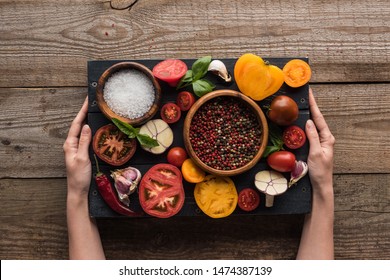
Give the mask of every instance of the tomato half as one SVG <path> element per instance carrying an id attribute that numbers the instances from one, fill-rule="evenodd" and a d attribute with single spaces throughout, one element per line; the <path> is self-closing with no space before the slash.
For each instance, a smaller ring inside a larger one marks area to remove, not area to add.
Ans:
<path id="1" fill-rule="evenodd" d="M 180 119 L 181 115 L 181 111 L 179 107 L 174 103 L 171 102 L 164 104 L 162 108 L 161 109 L 161 117 L 165 122 L 170 124 L 173 123 L 177 122 Z"/>
<path id="2" fill-rule="evenodd" d="M 181 147 L 173 147 L 168 151 L 167 158 L 168 163 L 169 163 L 177 167 L 181 167 L 183 163 L 188 157 L 186 150 Z"/>
<path id="3" fill-rule="evenodd" d="M 140 204 L 144 211 L 149 215 L 161 218 L 168 218 L 178 213 L 181 209 L 184 203 L 185 197 L 182 181 L 182 176 L 178 168 L 170 164 L 157 164 L 147 171 L 142 178 L 139 188 L 139 196 Z"/>
<path id="4" fill-rule="evenodd" d="M 177 59 L 167 59 L 163 61 L 162 61 L 156 65 L 154 67 L 152 71 L 154 76 L 159 79 L 168 83 L 171 87 L 176 87 L 180 79 L 184 76 L 188 69 L 186 64 L 182 61 Z"/>
<path id="5" fill-rule="evenodd" d="M 183 163 L 181 168 L 183 176 L 186 181 L 190 183 L 197 183 L 201 182 L 205 179 L 206 175 L 204 171 L 199 167 L 194 162 L 191 158 L 187 158 Z"/>
<path id="6" fill-rule="evenodd" d="M 291 149 L 297 149 L 303 146 L 306 141 L 306 136 L 305 132 L 299 127 L 297 126 L 289 126 L 284 130 L 283 135 L 283 141 L 286 146 Z"/>
<path id="7" fill-rule="evenodd" d="M 187 91 L 183 91 L 179 93 L 177 98 L 176 103 L 182 111 L 188 111 L 194 103 L 195 102 L 195 98 L 193 94 Z"/>
<path id="8" fill-rule="evenodd" d="M 94 136 L 92 146 L 95 153 L 99 158 L 109 164 L 114 166 L 118 166 L 122 165 L 128 161 L 134 154 L 136 150 L 136 140 L 133 138 L 131 139 L 126 135 L 119 130 L 116 126 L 112 124 L 108 124 L 98 129 Z"/>
<path id="9" fill-rule="evenodd" d="M 253 189 L 249 188 L 244 188 L 246 189 L 241 190 L 238 195 L 238 205 L 242 210 L 247 211 L 252 211 L 256 209 L 259 206 L 260 202 L 260 197 L 257 191 Z"/>
<path id="10" fill-rule="evenodd" d="M 213 175 L 208 175 L 203 182 L 196 184 L 194 191 L 195 200 L 199 208 L 207 215 L 213 218 L 222 218 L 230 215 L 235 209 L 237 204 L 238 198 L 237 191 L 233 181 L 228 177 L 220 177 Z"/>
<path id="11" fill-rule="evenodd" d="M 267 157 L 267 162 L 270 167 L 275 170 L 281 172 L 290 172 L 294 169 L 295 165 L 296 158 L 294 154 L 288 151 L 278 151 L 271 154 Z"/>
<path id="12" fill-rule="evenodd" d="M 285 83 L 291 87 L 296 88 L 305 85 L 310 80 L 311 76 L 311 69 L 308 63 L 300 59 L 293 59 L 288 62 L 283 68 L 284 79 Z"/>
<path id="13" fill-rule="evenodd" d="M 299 110 L 297 105 L 295 101 L 289 97 L 284 95 L 281 95 L 274 98 L 271 103 L 267 114 L 270 120 L 275 123 L 279 125 L 284 126 L 290 125 L 297 120 L 299 114 Z"/>

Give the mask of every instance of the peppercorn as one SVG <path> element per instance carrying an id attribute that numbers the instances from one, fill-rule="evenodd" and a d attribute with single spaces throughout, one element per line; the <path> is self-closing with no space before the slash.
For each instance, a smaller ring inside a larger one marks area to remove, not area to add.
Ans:
<path id="1" fill-rule="evenodd" d="M 203 163 L 215 169 L 222 170 L 227 170 L 236 169 L 245 165 L 252 160 L 259 149 L 261 144 L 261 139 L 262 129 L 255 115 L 248 105 L 234 98 L 218 97 L 201 106 L 195 114 L 190 125 L 190 135 L 189 139 L 195 153 Z"/>

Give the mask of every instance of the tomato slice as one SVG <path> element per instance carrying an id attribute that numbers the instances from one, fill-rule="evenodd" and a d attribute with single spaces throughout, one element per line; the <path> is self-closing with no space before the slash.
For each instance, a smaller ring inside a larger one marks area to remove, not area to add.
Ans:
<path id="1" fill-rule="evenodd" d="M 119 130 L 116 126 L 112 124 L 108 124 L 98 129 L 94 136 L 92 146 L 95 153 L 99 158 L 109 164 L 114 166 L 118 166 L 122 165 L 128 161 L 134 154 L 136 150 L 136 140 L 133 138 L 131 139 L 126 135 Z"/>
<path id="2" fill-rule="evenodd" d="M 184 76 L 188 69 L 186 64 L 182 61 L 177 59 L 167 59 L 163 61 L 162 61 L 156 65 L 154 67 L 152 71 L 154 76 L 159 79 L 168 83 L 171 87 L 176 87 L 180 79 Z"/>
<path id="3" fill-rule="evenodd" d="M 213 218 L 221 218 L 229 216 L 235 209 L 237 204 L 238 198 L 237 191 L 233 181 L 228 177 L 220 177 L 213 175 L 208 175 L 203 182 L 196 184 L 194 191 L 195 200 L 199 208 L 207 215 Z"/>
<path id="4" fill-rule="evenodd" d="M 171 102 L 164 104 L 162 108 L 161 109 L 161 117 L 165 122 L 170 124 L 173 123 L 177 122 L 180 119 L 181 115 L 181 111 L 179 107 L 174 103 Z"/>
<path id="5" fill-rule="evenodd" d="M 283 135 L 283 141 L 286 146 L 291 149 L 297 149 L 301 147 L 305 144 L 306 140 L 306 135 L 305 133 L 300 127 L 296 126 L 289 126 L 284 130 Z"/>
<path id="6" fill-rule="evenodd" d="M 193 94 L 187 91 L 183 91 L 179 93 L 177 98 L 176 103 L 182 111 L 188 111 L 194 103 L 195 102 L 195 98 Z"/>
<path id="7" fill-rule="evenodd" d="M 259 206 L 260 202 L 260 197 L 257 191 L 254 190 L 250 188 L 246 188 L 242 190 L 241 190 L 238 195 L 238 205 L 242 210 L 247 211 L 252 211 L 256 209 Z"/>
<path id="8" fill-rule="evenodd" d="M 201 182 L 205 179 L 206 175 L 204 171 L 199 167 L 196 165 L 194 161 L 190 158 L 188 158 L 182 163 L 182 167 L 181 168 L 183 176 L 186 181 L 190 183 L 197 183 Z"/>
<path id="9" fill-rule="evenodd" d="M 285 83 L 291 87 L 296 88 L 305 85 L 310 80 L 311 76 L 311 69 L 308 63 L 300 59 L 293 59 L 288 62 L 283 68 L 284 78 Z"/>
<path id="10" fill-rule="evenodd" d="M 139 188 L 139 198 L 141 206 L 146 213 L 152 216 L 163 218 L 168 218 L 178 213 L 181 209 L 184 203 L 185 197 L 182 181 L 182 176 L 178 168 L 170 164 L 157 164 L 148 170 L 142 178 Z"/>

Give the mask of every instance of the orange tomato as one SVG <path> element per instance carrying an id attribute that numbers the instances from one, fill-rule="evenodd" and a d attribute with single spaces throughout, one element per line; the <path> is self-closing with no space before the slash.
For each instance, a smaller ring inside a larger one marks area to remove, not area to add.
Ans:
<path id="1" fill-rule="evenodd" d="M 311 76 L 311 69 L 309 65 L 304 61 L 299 59 L 293 59 L 288 62 L 283 68 L 284 78 L 285 83 L 291 87 L 296 88 L 305 85 L 310 80 Z"/>
<path id="2" fill-rule="evenodd" d="M 182 174 L 185 180 L 190 183 L 197 183 L 201 182 L 205 179 L 206 175 L 206 173 L 200 168 L 199 168 L 191 158 L 187 158 L 183 163 L 181 168 Z"/>
<path id="3" fill-rule="evenodd" d="M 234 74 L 236 83 L 242 93 L 257 101 L 261 100 L 273 94 L 279 90 L 284 81 L 283 73 L 281 69 L 264 61 L 261 57 L 250 53 L 246 53 L 239 58 L 236 63 L 234 69 Z"/>
<path id="4" fill-rule="evenodd" d="M 203 182 L 197 183 L 194 190 L 194 194 L 195 200 L 199 208 L 207 215 L 213 218 L 221 218 L 226 217 L 233 213 L 237 205 L 238 200 L 238 196 L 236 188 L 234 182 L 228 177 L 220 177 L 213 175 L 207 175 Z"/>

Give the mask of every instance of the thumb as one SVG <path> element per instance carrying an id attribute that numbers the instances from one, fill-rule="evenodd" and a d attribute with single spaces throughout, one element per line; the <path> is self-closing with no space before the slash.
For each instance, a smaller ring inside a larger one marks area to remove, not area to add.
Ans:
<path id="1" fill-rule="evenodd" d="M 310 147 L 310 151 L 315 151 L 321 149 L 320 141 L 319 139 L 319 135 L 317 131 L 316 127 L 314 123 L 310 118 L 306 123 L 306 127 L 305 128 L 307 137 L 309 141 Z"/>
<path id="2" fill-rule="evenodd" d="M 91 141 L 92 135 L 90 127 L 86 124 L 87 125 L 84 125 L 81 131 L 79 142 L 78 153 L 79 153 L 81 157 L 88 157 L 89 155 L 88 151 L 89 145 Z"/>

